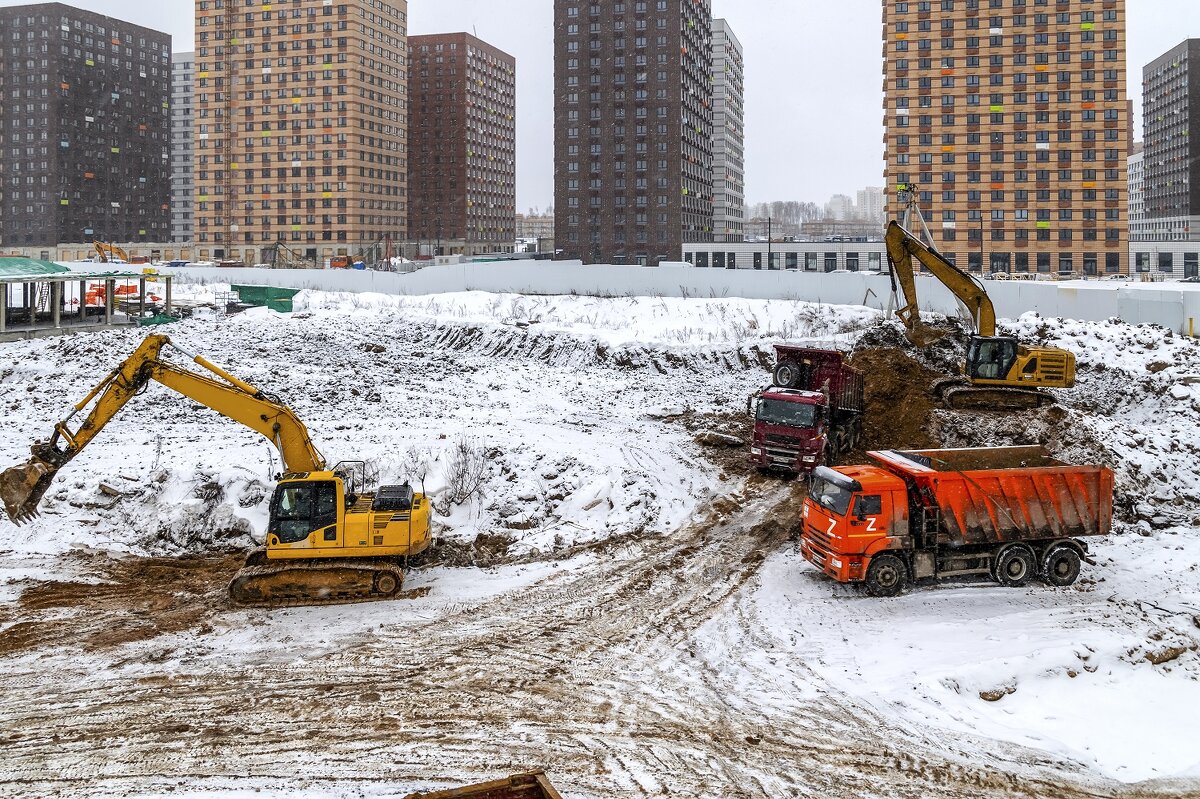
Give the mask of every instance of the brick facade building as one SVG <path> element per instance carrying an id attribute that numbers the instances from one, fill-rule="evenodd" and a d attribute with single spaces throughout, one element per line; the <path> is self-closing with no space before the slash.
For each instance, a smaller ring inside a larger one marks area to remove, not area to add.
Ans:
<path id="1" fill-rule="evenodd" d="M 171 36 L 117 19 L 55 3 L 0 8 L 0 95 L 0 244 L 15 247 L 86 241 L 155 242 L 169 239 L 169 90 L 171 71 Z"/>
<path id="2" fill-rule="evenodd" d="M 556 245 L 564 258 L 595 262 L 654 264 L 680 260 L 686 243 L 713 241 L 713 155 L 712 21 L 710 0 L 623 0 L 603 3 L 584 0 L 555 0 L 555 179 Z"/>
<path id="3" fill-rule="evenodd" d="M 467 33 L 416 35 L 409 38 L 412 119 L 409 126 L 409 239 L 421 243 L 425 254 L 476 254 L 512 251 L 515 241 L 516 193 L 515 58 Z"/>
<path id="4" fill-rule="evenodd" d="M 337 254 L 379 259 L 386 239 L 404 240 L 407 214 L 407 1 L 399 0 L 300 0 L 274 5 L 238 0 L 196 0 L 195 179 L 196 252 L 201 259 L 235 258 L 250 263 L 275 257 L 271 246 L 279 241 L 289 254 L 318 262 Z"/>
<path id="5" fill-rule="evenodd" d="M 919 202 L 938 247 L 962 268 L 979 271 L 1104 273 L 1128 270 L 1126 38 L 1125 0 L 883 0 L 888 215 L 899 216 L 896 186 L 916 183 Z"/>

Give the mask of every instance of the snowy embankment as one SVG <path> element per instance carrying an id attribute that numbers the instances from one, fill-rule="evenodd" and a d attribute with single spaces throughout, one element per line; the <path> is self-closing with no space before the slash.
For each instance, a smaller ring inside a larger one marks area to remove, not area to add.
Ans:
<path id="1" fill-rule="evenodd" d="M 366 459 L 385 483 L 410 480 L 434 496 L 441 536 L 469 543 L 481 534 L 505 536 L 514 552 L 544 552 L 617 534 L 658 533 L 674 529 L 718 489 L 717 470 L 700 462 L 698 448 L 684 429 L 662 421 L 682 409 L 723 410 L 738 406 L 761 378 L 763 354 L 752 346 L 761 341 L 832 336 L 876 318 L 872 311 L 771 301 L 606 300 L 461 294 L 412 299 L 304 293 L 293 316 L 257 310 L 222 321 L 191 321 L 156 330 L 292 405 L 329 462 Z M 247 547 L 262 539 L 273 475 L 282 469 L 277 455 L 265 439 L 154 383 L 113 420 L 98 439 L 62 471 L 42 504 L 42 517 L 22 529 L 3 524 L 0 547 L 40 553 L 87 545 L 147 554 L 178 554 Z M 7 345 L 8 365 L 0 373 L 0 462 L 15 463 L 111 368 L 133 351 L 145 330 L 126 330 Z M 213 287 L 199 287 L 199 300 L 210 299 Z M 186 365 L 186 356 L 174 351 L 167 357 Z"/>
<path id="2" fill-rule="evenodd" d="M 1132 781 L 1200 776 L 1196 718 L 1200 712 L 1200 428 L 1200 351 L 1195 343 L 1154 328 L 1112 323 L 1061 323 L 1027 316 L 1011 324 L 1023 338 L 1065 346 L 1079 356 L 1079 386 L 1060 393 L 1062 406 L 1027 415 L 939 414 L 937 437 L 949 445 L 1043 443 L 1066 459 L 1105 461 L 1118 474 L 1118 534 L 1092 545 L 1096 564 L 1071 588 L 1005 589 L 979 579 L 913 589 L 895 600 L 872 600 L 824 578 L 788 547 L 775 551 L 683 644 L 650 655 L 663 675 L 719 683 L 724 704 L 704 704 L 716 729 L 726 712 L 746 713 L 762 724 L 768 739 L 810 734 L 803 701 L 836 697 L 887 721 L 880 735 L 908 736 L 949 759 L 1000 768 L 1016 782 L 1034 770 Z M 785 340 L 848 348 L 879 312 L 785 301 L 540 297 L 472 293 L 419 297 L 303 292 L 292 315 L 252 312 L 226 320 L 190 321 L 159 330 L 294 406 L 328 460 L 368 459 L 386 481 L 419 480 L 448 512 L 438 519 L 441 536 L 464 543 L 500 535 L 511 552 L 553 558 L 573 545 L 610 538 L 675 532 L 720 496 L 743 486 L 706 459 L 687 428 L 666 419 L 687 409 L 726 417 L 744 413 L 745 397 L 764 382 L 770 344 Z M 131 403 L 90 448 L 62 471 L 35 522 L 19 529 L 0 521 L 0 561 L 11 580 L 26 577 L 37 556 L 87 546 L 135 553 L 194 554 L 261 541 L 272 474 L 281 466 L 265 440 L 162 388 L 154 385 Z M 169 666 L 212 675 L 247 655 L 291 663 L 297 640 L 313 662 L 357 652 L 363 637 L 390 659 L 383 623 L 463 613 L 479 598 L 510 592 L 528 599 L 566 574 L 602 567 L 586 556 L 564 562 L 468 571 L 434 568 L 414 576 L 413 585 L 433 587 L 431 595 L 390 606 L 229 612 L 214 633 L 181 633 L 190 653 Z M 0 382 L 0 466 L 14 463 L 109 369 L 132 351 L 144 331 L 124 330 L 5 346 Z M 453 505 L 449 474 L 456 452 L 482 458 L 478 490 Z M 686 689 L 656 695 L 647 726 L 689 704 Z M 633 715 L 636 686 L 615 666 L 603 683 Z M 122 662 L 140 678 L 163 667 L 132 643 Z M 1034 749 L 976 750 L 961 742 L 982 737 Z M 704 755 L 734 776 L 740 765 Z M 102 673 L 111 655 L 99 652 L 93 673 Z"/>

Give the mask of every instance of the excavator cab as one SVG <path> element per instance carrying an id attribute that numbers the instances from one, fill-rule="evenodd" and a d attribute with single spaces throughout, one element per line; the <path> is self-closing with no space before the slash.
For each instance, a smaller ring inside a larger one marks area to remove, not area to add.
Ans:
<path id="1" fill-rule="evenodd" d="M 311 480 L 306 479 L 280 483 L 277 487 L 270 506 L 270 514 L 267 532 L 269 546 L 295 544 L 307 540 L 315 534 L 329 541 L 337 541 L 337 533 L 340 487 L 335 480 Z"/>
<path id="2" fill-rule="evenodd" d="M 972 336 L 968 346 L 965 374 L 973 385 L 1017 386 L 1026 385 L 1042 387 L 1069 388 L 1075 383 L 1075 354 L 1058 348 L 1028 347 L 1020 344 L 1016 337 L 998 336 Z"/>
<path id="3" fill-rule="evenodd" d="M 993 381 L 1007 382 L 1007 378 L 1017 360 L 1018 344 L 1016 338 L 1006 337 L 986 337 L 976 336 L 971 338 L 967 353 L 966 374 L 971 381 Z"/>

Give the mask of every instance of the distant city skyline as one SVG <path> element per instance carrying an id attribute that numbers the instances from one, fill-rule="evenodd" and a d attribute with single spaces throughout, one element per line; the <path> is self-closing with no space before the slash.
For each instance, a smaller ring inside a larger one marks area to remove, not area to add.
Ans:
<path id="1" fill-rule="evenodd" d="M 883 184 L 882 39 L 882 4 L 876 0 L 798 6 L 795 0 L 713 0 L 713 16 L 726 18 L 746 49 L 746 202 L 796 199 L 823 203 L 836 194 L 853 195 L 859 188 Z M 413 34 L 466 31 L 516 56 L 518 67 L 517 211 L 553 204 L 553 18 L 550 0 L 511 0 L 503 4 L 464 0 L 409 0 L 409 32 Z M 1143 66 L 1190 37 L 1200 36 L 1195 0 L 1128 0 L 1128 54 L 1129 96 L 1135 107 L 1135 137 L 1141 140 L 1141 79 Z M 171 33 L 175 52 L 193 51 L 193 3 L 146 4 L 140 0 L 81 0 L 68 4 Z M 15 0 L 0 0 L 0 7 L 29 4 Z"/>

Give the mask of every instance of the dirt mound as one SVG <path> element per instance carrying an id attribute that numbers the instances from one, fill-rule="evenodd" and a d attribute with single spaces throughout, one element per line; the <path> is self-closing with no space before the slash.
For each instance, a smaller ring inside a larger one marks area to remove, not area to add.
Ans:
<path id="1" fill-rule="evenodd" d="M 935 403 L 930 391 L 930 384 L 942 375 L 919 362 L 898 347 L 862 348 L 853 354 L 851 364 L 866 374 L 865 391 L 864 434 L 858 449 L 844 457 L 844 463 L 861 462 L 868 450 L 926 448 L 940 446 L 934 416 Z"/>
<path id="2" fill-rule="evenodd" d="M 758 475 L 749 462 L 749 446 L 753 436 L 753 419 L 744 409 L 732 412 L 714 413 L 698 413 L 690 409 L 674 420 L 696 436 L 703 438 L 709 434 L 741 440 L 742 446 L 729 446 L 722 443 L 701 444 L 701 450 L 705 458 L 719 467 L 726 476 L 734 478 Z"/>
<path id="3" fill-rule="evenodd" d="M 965 356 L 966 343 L 971 333 L 959 320 L 945 319 L 934 322 L 926 322 L 922 325 L 926 333 L 935 334 L 924 346 L 917 347 L 907 339 L 903 326 L 894 321 L 884 321 L 867 329 L 854 346 L 856 351 L 872 349 L 894 349 L 901 350 L 915 360 L 935 371 L 947 375 L 958 374 Z"/>
<path id="4" fill-rule="evenodd" d="M 22 622 L 0 632 L 0 656 L 59 644 L 87 651 L 104 649 L 198 626 L 227 605 L 225 590 L 230 578 L 242 564 L 243 556 L 160 558 L 115 558 L 107 555 L 83 554 L 73 557 L 82 577 L 100 582 L 49 581 L 36 584 L 22 593 L 17 603 Z"/>

